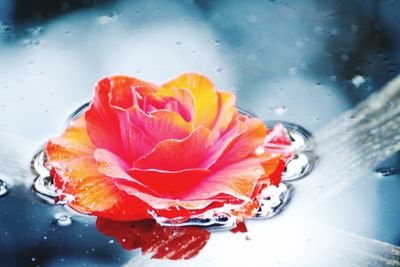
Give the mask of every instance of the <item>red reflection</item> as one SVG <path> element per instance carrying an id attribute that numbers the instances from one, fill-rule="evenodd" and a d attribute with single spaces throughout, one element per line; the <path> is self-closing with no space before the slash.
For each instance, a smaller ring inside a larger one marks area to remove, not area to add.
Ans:
<path id="1" fill-rule="evenodd" d="M 142 249 L 142 254 L 152 253 L 152 258 L 163 259 L 177 260 L 184 259 L 189 259 L 195 257 L 206 244 L 210 237 L 210 232 L 204 229 L 196 227 L 169 227 L 161 226 L 152 220 L 148 220 L 135 222 L 120 222 L 99 218 L 96 220 L 96 226 L 99 231 L 108 236 L 114 237 L 121 244 L 123 248 L 130 250 L 140 248 Z"/>

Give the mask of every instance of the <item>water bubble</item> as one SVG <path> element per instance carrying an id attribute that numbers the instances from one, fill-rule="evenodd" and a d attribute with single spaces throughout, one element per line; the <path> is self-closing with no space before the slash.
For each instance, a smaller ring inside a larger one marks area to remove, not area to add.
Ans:
<path id="1" fill-rule="evenodd" d="M 54 218 L 55 218 L 55 223 L 59 226 L 68 226 L 72 224 L 72 219 L 69 215 L 65 214 L 56 214 Z"/>
<path id="2" fill-rule="evenodd" d="M 293 158 L 287 162 L 284 172 L 282 174 L 282 180 L 285 181 L 291 181 L 299 179 L 309 174 L 313 167 L 314 166 L 315 158 L 311 153 L 305 152 L 303 153 L 295 154 Z"/>
<path id="3" fill-rule="evenodd" d="M 4 181 L 0 180 L 0 197 L 4 196 L 8 193 L 8 189 L 7 186 Z"/>
<path id="4" fill-rule="evenodd" d="M 270 107 L 270 111 L 274 112 L 277 115 L 281 115 L 285 114 L 288 110 L 285 106 L 276 106 L 271 108 Z"/>
<path id="5" fill-rule="evenodd" d="M 385 177 L 394 175 L 399 171 L 395 168 L 391 167 L 388 167 L 384 168 L 378 168 L 374 171 L 380 175 L 378 176 Z"/>
<path id="6" fill-rule="evenodd" d="M 352 84 L 356 87 L 358 87 L 364 83 L 365 83 L 366 79 L 362 76 L 361 75 L 357 75 L 353 77 L 352 80 Z"/>
<path id="7" fill-rule="evenodd" d="M 292 186 L 283 184 L 285 183 L 280 183 L 278 186 L 272 185 L 269 186 L 262 191 L 261 196 L 260 202 L 261 204 L 259 209 L 257 213 L 256 219 L 265 219 L 270 218 L 280 213 L 290 200 L 293 191 Z"/>

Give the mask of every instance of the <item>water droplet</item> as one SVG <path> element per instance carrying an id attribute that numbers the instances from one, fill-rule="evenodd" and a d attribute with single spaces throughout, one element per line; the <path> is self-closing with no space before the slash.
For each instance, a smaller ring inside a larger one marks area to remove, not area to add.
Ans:
<path id="1" fill-rule="evenodd" d="M 246 16 L 246 18 L 245 18 L 247 22 L 252 23 L 258 22 L 257 21 L 257 17 L 254 15 L 248 15 L 250 16 Z"/>
<path id="2" fill-rule="evenodd" d="M 119 16 L 116 12 L 114 12 L 107 15 L 104 15 L 97 18 L 97 23 L 101 25 L 107 25 L 109 24 L 117 21 Z"/>
<path id="3" fill-rule="evenodd" d="M 362 76 L 361 75 L 357 75 L 353 77 L 352 80 L 353 85 L 358 88 L 358 87 L 364 83 L 365 83 L 366 79 Z"/>
<path id="4" fill-rule="evenodd" d="M 7 187 L 7 186 L 4 181 L 0 180 L 0 197 L 5 196 L 9 191 Z"/>
<path id="5" fill-rule="evenodd" d="M 69 215 L 65 214 L 56 214 L 55 217 L 55 223 L 59 226 L 68 226 L 72 224 L 72 219 Z"/>
<path id="6" fill-rule="evenodd" d="M 311 153 L 304 152 L 304 153 L 295 154 L 293 158 L 287 162 L 284 172 L 282 174 L 282 180 L 285 181 L 291 181 L 299 179 L 309 174 L 313 167 L 314 166 L 315 158 Z"/>
<path id="7" fill-rule="evenodd" d="M 291 198 L 292 192 L 292 186 L 288 185 L 288 186 L 283 183 L 280 183 L 279 186 L 271 185 L 264 189 L 261 195 L 260 203 L 261 203 L 260 207 L 257 214 L 256 219 L 265 219 L 270 218 L 280 213 L 287 204 Z"/>
<path id="8" fill-rule="evenodd" d="M 34 36 L 38 36 L 41 32 L 42 34 L 43 28 L 39 26 L 37 27 L 32 27 L 27 29 L 27 31 L 30 35 Z"/>
<path id="9" fill-rule="evenodd" d="M 15 26 L 4 24 L 0 22 L 0 36 L 7 37 L 5 38 L 13 36 L 15 28 L 13 27 Z"/>
<path id="10" fill-rule="evenodd" d="M 281 115 L 285 114 L 288 110 L 285 106 L 276 106 L 269 109 L 277 115 Z"/>
<path id="11" fill-rule="evenodd" d="M 297 68 L 293 67 L 288 70 L 288 71 L 291 76 L 293 76 L 297 74 Z"/>
<path id="12" fill-rule="evenodd" d="M 395 169 L 397 168 L 389 167 L 385 167 L 387 168 L 378 168 L 376 169 L 376 173 L 378 173 L 380 177 L 385 177 L 394 175 L 399 171 Z"/>
<path id="13" fill-rule="evenodd" d="M 222 68 L 218 67 L 213 71 L 217 74 L 219 74 L 224 70 Z"/>
<path id="14" fill-rule="evenodd" d="M 114 244 L 115 242 L 115 241 L 111 239 L 111 240 L 108 241 L 109 244 Z"/>
<path id="15" fill-rule="evenodd" d="M 318 117 L 313 117 L 309 120 L 313 123 L 318 123 L 320 120 L 320 118 Z"/>

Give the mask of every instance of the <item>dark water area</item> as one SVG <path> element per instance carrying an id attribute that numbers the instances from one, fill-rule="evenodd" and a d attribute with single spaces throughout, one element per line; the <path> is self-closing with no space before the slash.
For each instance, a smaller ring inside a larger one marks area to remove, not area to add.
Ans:
<path id="1" fill-rule="evenodd" d="M 265 120 L 289 121 L 301 125 L 313 133 L 317 133 L 345 111 L 355 107 L 400 73 L 400 1 L 210 1 L 204 0 L 170 1 L 76 0 L 62 1 L 38 0 L 2 0 L 0 5 L 0 131 L 28 141 L 24 147 L 16 145 L 14 150 L 31 158 L 50 137 L 58 135 L 65 128 L 65 121 L 69 114 L 91 99 L 93 84 L 102 77 L 117 74 L 126 74 L 157 83 L 168 81 L 183 72 L 193 71 L 206 74 L 221 89 L 236 92 L 238 105 Z M 36 195 L 30 186 L 37 176 L 29 170 L 30 161 L 14 167 L 26 170 L 25 183 L 17 175 L 11 177 L 0 172 L 4 185 L 0 184 L 0 266 L 124 266 L 219 266 L 222 260 L 234 266 L 232 251 L 243 251 L 243 255 L 253 266 L 264 266 L 257 253 L 260 242 L 250 236 L 263 236 L 263 232 L 282 221 L 286 224 L 297 210 L 289 209 L 280 215 L 278 220 L 255 221 L 250 224 L 248 235 L 225 233 L 213 233 L 209 242 L 196 258 L 186 262 L 152 260 L 141 255 L 140 250 L 126 250 L 112 237 L 103 234 L 96 229 L 95 218 L 78 214 L 60 205 L 50 205 Z M 340 193 L 340 197 L 329 199 L 307 219 L 364 237 L 400 246 L 400 161 L 398 151 L 376 166 L 362 166 L 370 172 Z M 277 264 L 286 255 L 275 252 Z M 293 181 L 294 193 L 291 201 L 296 202 L 296 181 Z M 399 105 L 397 99 L 387 105 L 393 109 Z M 330 161 L 322 154 L 318 154 L 319 161 Z M 0 147 L 6 154 L 13 150 L 8 147 Z M 321 176 L 320 170 L 317 163 L 316 173 Z M 6 157 L 0 156 L 0 166 Z"/>

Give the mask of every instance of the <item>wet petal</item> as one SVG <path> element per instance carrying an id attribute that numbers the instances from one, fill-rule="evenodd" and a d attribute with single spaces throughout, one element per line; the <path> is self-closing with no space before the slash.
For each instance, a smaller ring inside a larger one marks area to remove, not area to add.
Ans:
<path id="1" fill-rule="evenodd" d="M 246 128 L 241 134 L 237 135 L 225 150 L 215 165 L 213 165 L 212 169 L 219 169 L 230 164 L 237 162 L 246 158 L 255 153 L 256 148 L 263 144 L 266 132 L 266 128 L 263 122 L 255 118 L 250 118 L 241 116 L 238 118 L 243 121 Z"/>
<path id="2" fill-rule="evenodd" d="M 223 168 L 213 172 L 205 178 L 191 191 L 186 195 L 186 199 L 202 199 L 211 198 L 221 193 L 227 194 L 240 199 L 246 199 L 250 197 L 259 178 L 263 176 L 265 171 L 261 163 L 268 161 L 274 156 L 265 154 L 258 157 L 251 157 L 241 161 L 228 165 Z"/>
<path id="3" fill-rule="evenodd" d="M 86 126 L 85 122 L 84 117 L 80 117 L 69 124 L 68 130 L 64 132 L 64 134 L 59 137 L 50 139 L 46 147 L 46 152 L 47 158 L 49 162 L 57 162 L 61 163 L 65 160 L 70 160 L 75 158 L 81 156 L 81 154 L 89 154 L 94 148 L 94 146 L 90 140 L 86 132 Z"/>
<path id="4" fill-rule="evenodd" d="M 46 153 L 48 160 L 47 166 L 52 170 L 55 185 L 61 195 L 68 203 L 72 208 L 80 212 L 92 214 L 117 220 L 137 220 L 152 217 L 147 213 L 148 205 L 139 199 L 120 190 L 114 183 L 114 179 L 103 174 L 99 170 L 99 166 L 96 160 L 92 156 L 95 149 L 88 136 L 86 130 L 84 118 L 82 117 L 71 123 L 71 124 L 61 137 L 50 140 L 47 146 Z M 125 203 L 131 203 L 137 208 L 133 209 L 126 209 Z"/>
<path id="5" fill-rule="evenodd" d="M 163 110 L 159 110 L 155 111 L 150 114 L 146 114 L 141 110 L 136 107 L 132 107 L 129 111 L 129 116 L 132 123 L 143 132 L 153 147 L 162 141 L 169 139 L 174 139 L 178 140 L 186 138 L 193 130 L 193 125 L 185 120 L 177 113 L 169 111 Z M 144 151 L 147 153 L 148 151 Z"/>
<path id="6" fill-rule="evenodd" d="M 172 172 L 168 171 L 148 170 L 144 170 L 133 168 L 128 171 L 131 177 L 133 177 L 140 182 L 155 191 L 163 197 L 174 199 L 178 199 L 181 197 L 194 187 L 203 179 L 209 174 L 209 170 L 199 169 L 192 169 Z"/>
<path id="7" fill-rule="evenodd" d="M 194 169 L 203 168 L 204 161 L 208 155 L 208 152 L 211 145 L 210 140 L 211 136 L 211 132 L 207 129 L 203 127 L 198 127 L 186 138 L 182 140 L 167 140 L 160 143 L 150 153 L 134 162 L 133 167 L 138 169 L 147 170 L 179 171 L 187 169 Z"/>
<path id="8" fill-rule="evenodd" d="M 157 224 L 156 222 L 148 220 L 144 221 L 125 223 L 106 220 L 98 218 L 96 222 L 96 228 L 104 234 L 116 238 L 117 240 L 124 248 L 129 250 L 133 249 L 142 248 L 142 254 L 151 253 L 152 258 L 161 259 L 168 259 L 172 260 L 189 259 L 196 256 L 206 244 L 210 237 L 210 233 L 206 230 L 196 227 L 164 227 Z"/>
<path id="9" fill-rule="evenodd" d="M 96 147 L 107 149 L 127 160 L 133 155 L 138 154 L 138 150 L 132 147 L 133 145 L 131 140 L 138 140 L 148 144 L 139 129 L 132 129 L 127 117 L 123 114 L 124 110 L 123 108 L 132 104 L 136 104 L 139 100 L 137 95 L 136 90 L 142 90 L 155 91 L 155 86 L 133 78 L 120 76 L 115 77 L 107 78 L 102 80 L 96 85 L 94 97 L 89 109 L 85 114 L 88 134 L 91 140 Z M 147 151 L 142 152 L 146 153 Z"/>
<path id="10" fill-rule="evenodd" d="M 208 78 L 202 75 L 196 74 L 183 74 L 175 79 L 161 86 L 168 89 L 178 88 L 177 89 L 181 88 L 189 90 L 193 96 L 195 104 L 194 123 L 195 126 L 202 126 L 206 127 L 210 129 L 213 125 L 218 113 L 218 96 L 213 84 Z"/>
<path id="11" fill-rule="evenodd" d="M 195 111 L 195 102 L 193 94 L 188 90 L 184 88 L 167 87 L 160 87 L 157 93 L 157 97 L 163 98 L 167 104 L 165 108 L 168 110 L 172 110 L 170 106 L 169 102 L 175 101 L 177 106 L 175 111 L 181 115 L 183 119 L 189 122 L 193 122 Z"/>
<path id="12" fill-rule="evenodd" d="M 213 139 L 215 139 L 219 137 L 228 127 L 234 117 L 234 114 L 237 113 L 235 105 L 236 99 L 235 95 L 231 93 L 227 92 L 218 92 L 218 114 L 214 123 L 213 128 Z"/>

